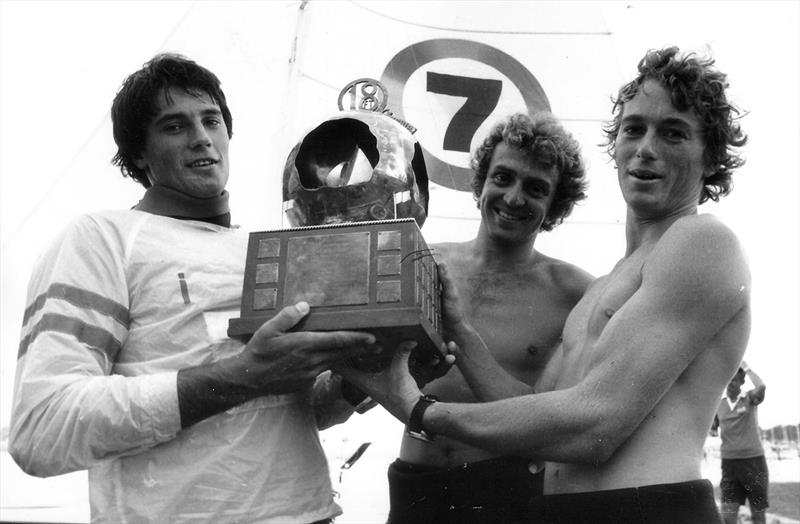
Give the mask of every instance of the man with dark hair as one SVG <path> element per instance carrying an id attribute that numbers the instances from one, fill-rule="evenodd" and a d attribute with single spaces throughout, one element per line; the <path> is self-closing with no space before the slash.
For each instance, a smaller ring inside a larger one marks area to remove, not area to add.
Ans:
<path id="1" fill-rule="evenodd" d="M 670 48 L 648 52 L 640 62 L 638 78 L 621 89 L 614 106 L 615 118 L 607 129 L 622 195 L 626 203 L 626 253 L 609 274 L 594 281 L 567 318 L 560 347 L 537 384 L 536 393 L 519 396 L 524 387 L 501 368 L 458 305 L 461 289 L 454 285 L 446 267 L 441 273 L 445 288 L 444 321 L 457 345 L 451 344 L 459 368 L 482 403 L 437 402 L 423 396 L 407 372 L 408 351 L 398 352 L 389 370 L 375 375 L 347 370 L 348 376 L 415 431 L 454 439 L 497 453 L 546 460 L 544 496 L 532 499 L 530 521 L 552 523 L 718 523 L 719 518 L 710 481 L 700 478 L 703 447 L 721 392 L 738 366 L 748 341 L 750 321 L 750 274 L 743 252 L 733 232 L 713 216 L 697 214 L 699 203 L 726 193 L 731 171 L 742 162 L 731 149 L 745 142 L 725 93 L 728 80 L 708 60 Z"/>
<path id="2" fill-rule="evenodd" d="M 751 519 L 754 524 L 764 524 L 766 520 L 766 510 L 768 506 L 768 492 L 769 476 L 758 421 L 758 405 L 764 401 L 766 387 L 765 382 L 743 361 L 740 367 L 726 388 L 726 394 L 720 401 L 711 430 L 713 436 L 720 431 L 722 442 L 720 448 L 722 476 L 720 481 L 721 501 L 721 511 L 725 524 L 737 524 L 740 506 L 749 500 Z M 746 392 L 742 392 L 746 377 L 750 378 L 754 387 Z"/>
<path id="3" fill-rule="evenodd" d="M 318 440 L 318 429 L 347 418 L 354 410 L 341 396 L 341 378 L 326 372 L 333 364 L 371 352 L 374 336 L 358 332 L 287 333 L 310 310 L 306 302 L 287 307 L 260 328 L 247 343 L 226 337 L 227 320 L 238 312 L 248 236 L 230 225 L 227 184 L 232 118 L 216 75 L 181 55 L 158 55 L 126 80 L 113 102 L 112 116 L 118 150 L 113 162 L 148 190 L 134 209 L 87 214 L 73 222 L 38 261 L 31 279 L 19 354 L 8 450 L 26 473 L 44 477 L 88 468 L 93 522 L 230 522 L 295 523 L 328 522 L 341 511 L 333 500 L 327 463 Z"/>
<path id="4" fill-rule="evenodd" d="M 578 143 L 551 114 L 543 113 L 532 116 L 517 113 L 497 124 L 477 150 L 473 159 L 473 189 L 482 216 L 476 238 L 467 242 L 434 244 L 435 257 L 448 265 L 453 283 L 463 298 L 464 314 L 482 337 L 494 358 L 527 388 L 535 385 L 559 342 L 565 319 L 593 278 L 575 266 L 540 253 L 534 245 L 540 230 L 549 231 L 570 213 L 574 204 L 585 197 L 585 173 Z M 399 459 L 390 466 L 390 523 L 404 524 L 425 523 L 454 524 L 486 522 L 509 524 L 526 521 L 527 497 L 542 490 L 542 465 L 516 454 L 498 453 L 444 436 L 430 441 L 413 432 L 404 433 Z M 476 397 L 461 374 L 454 369 L 425 388 L 425 392 L 451 402 L 475 402 Z"/>

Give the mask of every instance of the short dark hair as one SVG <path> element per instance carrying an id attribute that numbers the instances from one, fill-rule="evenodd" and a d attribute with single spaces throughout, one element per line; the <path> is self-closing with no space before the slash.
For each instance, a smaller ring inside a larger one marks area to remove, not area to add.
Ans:
<path id="1" fill-rule="evenodd" d="M 128 76 L 117 93 L 112 104 L 111 113 L 114 140 L 119 150 L 112 159 L 112 164 L 119 167 L 124 176 L 129 176 L 147 188 L 150 184 L 145 172 L 136 166 L 135 161 L 144 151 L 147 127 L 157 113 L 156 97 L 161 94 L 169 100 L 168 89 L 179 88 L 190 94 L 197 96 L 207 94 L 220 108 L 230 138 L 232 134 L 232 118 L 220 81 L 212 72 L 180 54 L 165 53 L 157 55 L 143 65 L 142 69 Z"/>
<path id="2" fill-rule="evenodd" d="M 668 47 L 661 50 L 649 50 L 639 63 L 637 77 L 620 88 L 612 107 L 613 119 L 603 127 L 607 139 L 606 148 L 613 159 L 615 152 L 615 142 L 619 132 L 624 105 L 636 95 L 645 81 L 654 79 L 670 92 L 672 105 L 680 111 L 693 109 L 701 122 L 705 147 L 703 156 L 704 166 L 712 171 L 712 175 L 706 178 L 699 200 L 701 204 L 709 199 L 716 201 L 730 192 L 732 187 L 731 177 L 734 170 L 744 164 L 744 158 L 732 148 L 743 146 L 747 140 L 738 123 L 740 110 L 727 100 L 726 90 L 729 86 L 726 75 L 715 69 L 713 59 L 699 57 L 693 53 L 682 55 L 677 47 Z"/>
<path id="3" fill-rule="evenodd" d="M 554 197 L 541 226 L 542 230 L 549 231 L 562 222 L 571 212 L 575 203 L 586 198 L 586 188 L 585 169 L 580 150 L 580 145 L 550 112 L 541 112 L 532 116 L 522 113 L 517 113 L 496 124 L 490 133 L 474 153 L 471 163 L 474 174 L 471 185 L 476 200 L 481 195 L 493 154 L 497 145 L 502 142 L 528 153 L 535 164 L 544 169 L 555 167 L 558 174 L 558 181 Z"/>

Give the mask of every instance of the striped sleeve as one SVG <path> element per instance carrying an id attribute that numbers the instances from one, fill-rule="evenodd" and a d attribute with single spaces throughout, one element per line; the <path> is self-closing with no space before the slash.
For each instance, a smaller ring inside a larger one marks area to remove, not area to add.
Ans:
<path id="1" fill-rule="evenodd" d="M 8 449 L 24 471 L 37 476 L 50 476 L 90 467 L 98 461 L 142 450 L 172 438 L 181 426 L 177 404 L 176 371 L 129 378 L 112 374 L 112 366 L 126 339 L 130 319 L 125 272 L 125 238 L 119 229 L 90 217 L 81 217 L 40 259 L 31 277 L 19 349 Z"/>

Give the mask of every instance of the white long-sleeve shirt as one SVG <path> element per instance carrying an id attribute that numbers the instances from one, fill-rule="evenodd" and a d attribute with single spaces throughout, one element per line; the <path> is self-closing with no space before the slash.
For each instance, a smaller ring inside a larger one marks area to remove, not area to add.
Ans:
<path id="1" fill-rule="evenodd" d="M 181 430 L 176 378 L 178 369 L 206 363 L 239 352 L 243 344 L 226 336 L 228 319 L 238 315 L 248 235 L 237 230 L 193 220 L 178 220 L 133 210 L 104 212 L 81 217 L 41 256 L 31 279 L 19 353 L 9 442 L 11 455 L 30 475 L 47 476 L 88 468 L 92 522 L 223 522 L 306 523 L 340 514 L 341 510 L 333 501 L 328 468 L 318 437 L 309 391 L 287 395 L 260 397 Z"/>

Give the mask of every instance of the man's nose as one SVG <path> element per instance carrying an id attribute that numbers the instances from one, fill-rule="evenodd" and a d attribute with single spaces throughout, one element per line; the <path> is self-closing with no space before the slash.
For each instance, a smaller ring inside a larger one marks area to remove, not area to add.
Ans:
<path id="1" fill-rule="evenodd" d="M 197 126 L 193 126 L 192 131 L 190 138 L 190 148 L 203 147 L 207 147 L 211 145 L 211 139 L 204 126 L 200 125 L 195 125 Z"/>
<path id="2" fill-rule="evenodd" d="M 516 183 L 509 187 L 508 187 L 504 197 L 505 202 L 510 206 L 518 207 L 524 204 L 524 199 L 522 193 L 522 189 L 520 184 Z"/>
<path id="3" fill-rule="evenodd" d="M 651 159 L 655 158 L 655 146 L 654 141 L 656 138 L 653 131 L 649 131 L 638 141 L 636 153 L 637 158 L 646 159 Z"/>

